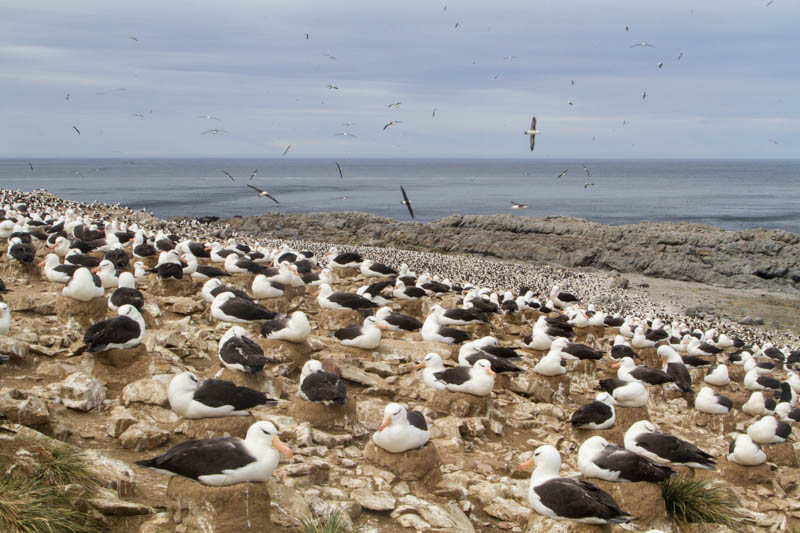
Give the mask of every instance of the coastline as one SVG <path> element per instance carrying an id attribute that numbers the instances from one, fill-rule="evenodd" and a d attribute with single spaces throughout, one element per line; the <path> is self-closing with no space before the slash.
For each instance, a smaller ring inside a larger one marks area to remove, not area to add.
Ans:
<path id="1" fill-rule="evenodd" d="M 508 260 L 561 265 L 565 267 L 593 267 L 601 270 L 696 282 L 728 288 L 753 288 L 787 291 L 800 296 L 800 235 L 780 230 L 755 229 L 735 231 L 691 223 L 642 223 L 618 226 L 608 226 L 575 218 L 549 217 L 541 219 L 509 215 L 469 216 L 454 215 L 429 223 L 403 222 L 358 212 L 302 214 L 271 214 L 223 220 L 231 229 L 251 234 L 268 234 L 274 238 L 336 242 L 351 245 L 363 244 L 442 253 L 460 253 Z"/>

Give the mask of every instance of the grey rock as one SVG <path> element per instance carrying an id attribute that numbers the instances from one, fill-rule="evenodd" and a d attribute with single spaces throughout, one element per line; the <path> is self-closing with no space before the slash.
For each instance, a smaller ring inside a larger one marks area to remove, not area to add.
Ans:
<path id="1" fill-rule="evenodd" d="M 739 324 L 744 325 L 764 325 L 764 320 L 760 317 L 755 317 L 748 315 L 738 321 Z"/>
<path id="2" fill-rule="evenodd" d="M 60 383 L 60 392 L 62 399 L 64 405 L 69 408 L 81 411 L 89 411 L 102 405 L 106 397 L 106 391 L 105 387 L 92 377 L 81 372 L 77 372 L 70 375 Z"/>
<path id="3" fill-rule="evenodd" d="M 351 497 L 364 509 L 375 511 L 392 511 L 396 505 L 396 498 L 387 492 L 373 491 L 366 489 L 356 489 L 351 492 Z"/>

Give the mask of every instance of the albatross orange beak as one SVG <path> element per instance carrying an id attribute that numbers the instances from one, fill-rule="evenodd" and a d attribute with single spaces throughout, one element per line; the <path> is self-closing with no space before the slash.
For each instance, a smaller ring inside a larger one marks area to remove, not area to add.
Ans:
<path id="1" fill-rule="evenodd" d="M 391 424 L 391 418 L 389 415 L 385 415 L 381 424 L 378 429 L 378 432 L 382 431 L 384 428 Z"/>
<path id="2" fill-rule="evenodd" d="M 534 465 L 534 458 L 532 457 L 527 461 L 518 465 L 518 470 L 530 470 Z"/>
<path id="3" fill-rule="evenodd" d="M 496 377 L 496 372 L 494 371 L 490 368 L 487 369 L 487 374 L 491 376 Z"/>
<path id="4" fill-rule="evenodd" d="M 621 365 L 621 364 L 618 360 L 610 365 L 612 369 L 616 369 L 620 367 Z"/>
<path id="5" fill-rule="evenodd" d="M 44 260 L 43 260 L 38 263 L 37 264 L 38 267 L 40 267 L 44 266 L 46 261 Z"/>
<path id="6" fill-rule="evenodd" d="M 276 449 L 281 453 L 289 457 L 293 457 L 293 451 L 285 445 L 280 441 L 277 435 L 274 435 L 272 442 L 272 446 Z"/>
<path id="7" fill-rule="evenodd" d="M 100 266 L 98 266 L 91 269 L 91 272 L 94 273 L 100 272 L 101 269 Z"/>
<path id="8" fill-rule="evenodd" d="M 415 370 L 425 367 L 426 365 L 425 361 L 423 360 L 412 368 Z"/>

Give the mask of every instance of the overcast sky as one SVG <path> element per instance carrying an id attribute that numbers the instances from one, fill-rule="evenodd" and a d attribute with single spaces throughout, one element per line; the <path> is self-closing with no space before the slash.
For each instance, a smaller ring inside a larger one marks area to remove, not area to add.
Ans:
<path id="1" fill-rule="evenodd" d="M 351 0 L 221 1 L 139 0 L 130 2 L 33 0 L 4 6 L 0 23 L 0 79 L 2 85 L 0 157 L 279 157 L 290 143 L 289 157 L 436 157 L 791 158 L 800 155 L 800 35 L 800 2 L 790 0 L 721 0 L 653 2 L 612 0 L 409 0 L 402 2 Z M 533 155 L 523 133 L 535 115 L 540 133 Z M 656 47 L 630 47 L 642 40 Z M 391 120 L 402 122 L 383 130 Z M 200 134 L 215 128 L 225 132 Z"/>

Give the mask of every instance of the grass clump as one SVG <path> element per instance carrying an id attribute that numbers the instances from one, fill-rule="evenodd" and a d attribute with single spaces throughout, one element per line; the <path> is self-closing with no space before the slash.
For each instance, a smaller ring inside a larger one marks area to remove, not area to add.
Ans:
<path id="1" fill-rule="evenodd" d="M 49 484 L 40 478 L 16 479 L 8 477 L 0 478 L 0 531 L 7 533 L 102 533 L 104 529 L 88 519 L 87 515 L 69 507 L 69 504 L 57 488 Z"/>
<path id="2" fill-rule="evenodd" d="M 742 526 L 740 516 L 734 509 L 738 506 L 724 488 L 711 486 L 707 481 L 701 480 L 689 479 L 683 476 L 677 476 L 660 483 L 667 513 L 681 529 L 691 523 L 718 524 L 734 530 L 740 530 Z"/>
<path id="3" fill-rule="evenodd" d="M 92 492 L 100 486 L 101 482 L 97 474 L 88 468 L 86 457 L 82 451 L 72 447 L 38 439 L 24 439 L 23 442 L 40 447 L 37 454 L 38 466 L 33 473 L 34 477 L 41 479 L 46 484 L 56 486 L 60 485 L 77 484 Z"/>
<path id="4" fill-rule="evenodd" d="M 313 518 L 311 515 L 301 518 L 301 533 L 342 533 L 350 530 L 350 522 L 343 516 L 339 510 L 332 510 L 329 514 L 322 518 Z"/>

